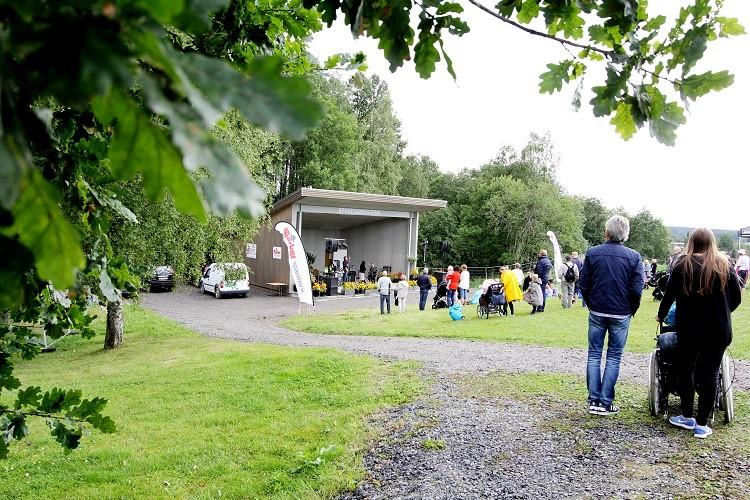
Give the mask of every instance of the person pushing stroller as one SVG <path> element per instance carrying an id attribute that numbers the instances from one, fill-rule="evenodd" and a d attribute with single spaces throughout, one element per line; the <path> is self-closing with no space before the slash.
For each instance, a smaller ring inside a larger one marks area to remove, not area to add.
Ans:
<path id="1" fill-rule="evenodd" d="M 676 366 L 677 370 L 677 389 L 681 403 L 681 414 L 668 419 L 672 425 L 692 431 L 696 438 L 706 438 L 713 432 L 708 423 L 716 398 L 720 366 L 726 349 L 732 340 L 731 312 L 737 308 L 741 301 L 740 281 L 723 256 L 719 254 L 712 231 L 706 228 L 697 228 L 690 234 L 685 255 L 677 260 L 673 267 L 656 319 L 660 324 L 664 321 L 673 302 L 677 303 L 675 315 L 675 326 L 677 333 Z M 693 406 L 696 389 L 699 395 L 697 412 L 693 418 Z"/>

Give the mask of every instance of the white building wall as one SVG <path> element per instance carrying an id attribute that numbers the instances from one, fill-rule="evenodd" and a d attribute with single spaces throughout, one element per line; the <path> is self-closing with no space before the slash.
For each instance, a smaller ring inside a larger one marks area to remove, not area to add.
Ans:
<path id="1" fill-rule="evenodd" d="M 341 231 L 341 237 L 347 239 L 349 255 L 354 269 L 358 269 L 362 259 L 366 262 L 368 269 L 371 263 L 380 268 L 386 265 L 391 265 L 394 272 L 406 272 L 409 231 L 409 219 L 394 218 L 366 224 Z"/>

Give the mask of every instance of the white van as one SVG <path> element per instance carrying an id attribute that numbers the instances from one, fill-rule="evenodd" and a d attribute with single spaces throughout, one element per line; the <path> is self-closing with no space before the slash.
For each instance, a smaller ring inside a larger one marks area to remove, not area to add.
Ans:
<path id="1" fill-rule="evenodd" d="M 239 295 L 245 298 L 249 291 L 249 276 L 247 266 L 243 263 L 215 263 L 210 265 L 206 268 L 199 284 L 200 293 L 212 293 L 217 299 L 230 295 Z"/>

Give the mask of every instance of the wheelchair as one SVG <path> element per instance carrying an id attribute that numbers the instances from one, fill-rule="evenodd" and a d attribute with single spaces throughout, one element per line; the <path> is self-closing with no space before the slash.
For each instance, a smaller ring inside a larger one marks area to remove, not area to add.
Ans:
<path id="1" fill-rule="evenodd" d="M 490 285 L 485 293 L 480 296 L 477 308 L 477 317 L 482 318 L 489 319 L 490 314 L 497 314 L 500 316 L 504 316 L 504 309 L 503 307 L 506 302 L 503 284 L 499 283 L 495 283 Z"/>
<path id="2" fill-rule="evenodd" d="M 676 360 L 677 336 L 675 332 L 660 326 L 656 341 L 656 348 L 652 351 L 649 361 L 649 382 L 648 393 L 649 410 L 652 416 L 667 415 L 670 395 L 678 396 L 677 389 Z M 717 393 L 711 420 L 715 420 L 715 410 L 723 411 L 723 423 L 730 423 L 734 418 L 734 406 L 732 385 L 734 378 L 734 367 L 729 355 L 725 353 L 720 366 Z"/>

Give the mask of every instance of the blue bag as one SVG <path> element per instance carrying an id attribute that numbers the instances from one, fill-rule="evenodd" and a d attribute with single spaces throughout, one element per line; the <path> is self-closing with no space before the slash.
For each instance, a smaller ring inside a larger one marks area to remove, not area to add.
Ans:
<path id="1" fill-rule="evenodd" d="M 673 326 L 675 325 L 676 303 L 675 301 L 671 306 L 668 312 L 667 316 L 664 321 L 667 325 Z"/>
<path id="2" fill-rule="evenodd" d="M 449 314 L 450 316 L 454 321 L 463 319 L 463 316 L 461 304 L 458 302 L 454 302 L 452 306 L 449 309 Z"/>

